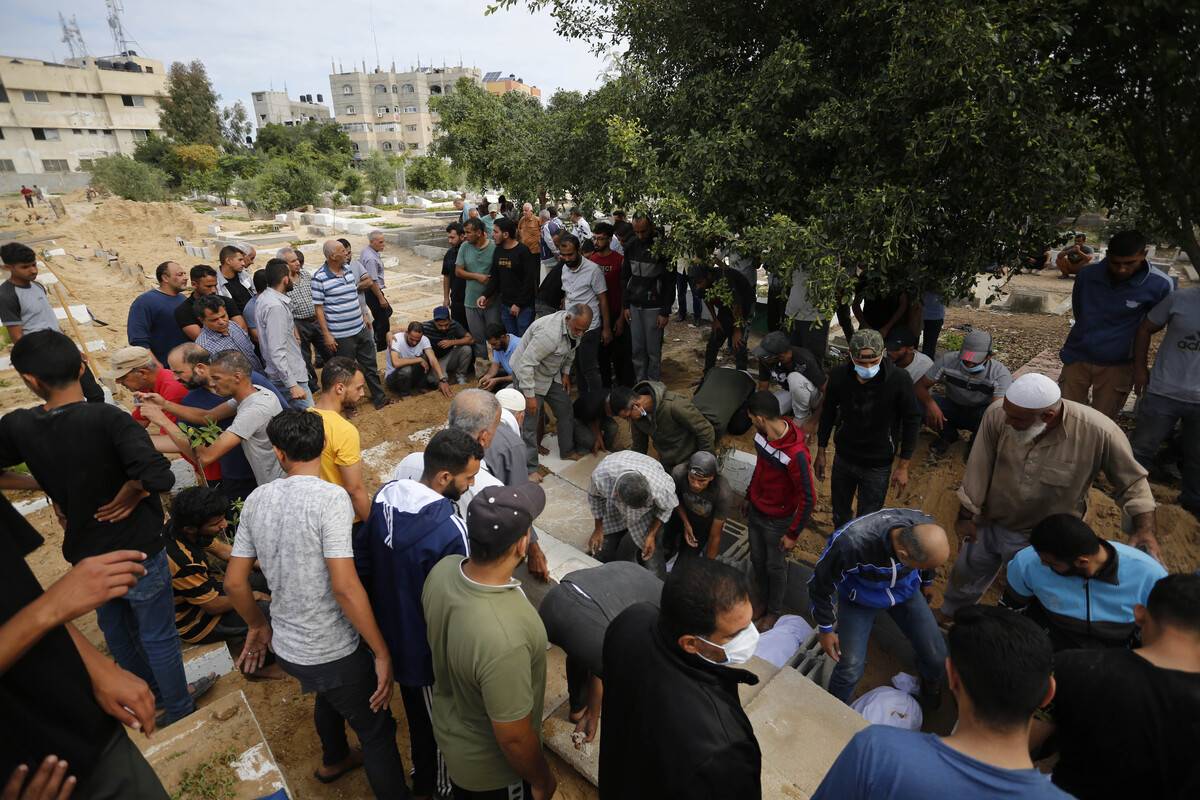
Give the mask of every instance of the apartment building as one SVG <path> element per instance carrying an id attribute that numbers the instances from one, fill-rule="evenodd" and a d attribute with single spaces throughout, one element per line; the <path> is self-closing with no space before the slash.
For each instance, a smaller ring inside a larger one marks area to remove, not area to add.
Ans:
<path id="1" fill-rule="evenodd" d="M 12 56 L 0 56 L 0 173 L 60 173 L 88 169 L 93 159 L 115 154 L 132 155 L 138 143 L 160 129 L 158 96 L 166 93 L 166 75 L 161 62 L 139 56 L 131 51 L 120 56 L 79 58 L 57 63 Z"/>
<path id="2" fill-rule="evenodd" d="M 280 124 L 285 126 L 302 125 L 309 121 L 323 122 L 332 119 L 329 109 L 324 103 L 322 95 L 305 95 L 301 95 L 299 100 L 291 100 L 285 91 L 261 91 L 251 93 L 256 127 L 261 127 L 267 124 Z"/>
<path id="3" fill-rule="evenodd" d="M 510 73 L 506 78 L 498 71 L 487 73 L 482 80 L 485 90 L 496 95 L 502 95 L 513 90 L 541 100 L 541 89 L 531 84 L 525 84 L 523 80 Z"/>
<path id="4" fill-rule="evenodd" d="M 429 98 L 452 92 L 458 80 L 465 78 L 482 85 L 482 72 L 475 67 L 422 67 L 412 71 L 396 72 L 394 65 L 391 70 L 336 72 L 329 75 L 331 99 L 336 121 L 349 136 L 357 158 L 365 157 L 370 151 L 377 150 L 387 153 L 407 151 L 415 155 L 428 155 L 433 141 L 436 116 L 429 111 Z"/>

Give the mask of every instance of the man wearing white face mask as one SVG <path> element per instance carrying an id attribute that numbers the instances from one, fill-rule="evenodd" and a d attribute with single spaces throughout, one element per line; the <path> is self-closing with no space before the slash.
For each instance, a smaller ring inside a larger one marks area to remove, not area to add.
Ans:
<path id="1" fill-rule="evenodd" d="M 1088 492 L 1101 470 L 1114 489 L 1114 498 L 1133 527 L 1129 544 L 1158 557 L 1154 512 L 1156 505 L 1146 478 L 1146 470 L 1137 463 L 1125 433 L 1105 415 L 1085 405 L 1062 398 L 1058 384 L 1044 375 L 1032 373 L 1019 377 L 1010 386 L 1001 404 L 993 404 L 984 415 L 958 493 L 961 505 L 955 529 L 962 543 L 937 617 L 946 622 L 961 607 L 975 603 L 1014 554 L 1028 545 L 1031 531 L 1038 522 L 1051 514 L 1068 513 L 1082 518 L 1086 512 Z"/>
<path id="2" fill-rule="evenodd" d="M 926 424 L 940 435 L 930 448 L 940 454 L 958 439 L 959 431 L 976 432 L 984 413 L 990 405 L 1002 399 L 1012 379 L 1009 369 L 992 356 L 992 338 L 990 333 L 980 330 L 971 330 L 964 338 L 960 351 L 943 354 L 935 360 L 925 375 L 916 381 L 915 390 L 918 399 L 925 409 Z M 942 383 L 944 396 L 933 397 L 929 390 L 935 383 Z"/>
<path id="3" fill-rule="evenodd" d="M 883 338 L 879 332 L 863 327 L 850 338 L 850 362 L 831 369 L 818 431 L 818 451 L 813 467 L 818 481 L 824 480 L 827 446 L 836 422 L 835 453 L 831 477 L 831 502 L 835 527 L 882 508 L 890 481 L 900 491 L 907 486 L 909 461 L 914 451 L 920 424 L 920 413 L 909 374 L 885 357 Z M 851 507 L 857 494 L 857 514 Z M 891 465 L 899 450 L 894 473 Z"/>
<path id="4" fill-rule="evenodd" d="M 606 632 L 603 651 L 604 687 L 599 776 L 600 800 L 639 800 L 653 798 L 760 798 L 761 752 L 752 727 L 738 699 L 738 684 L 757 684 L 757 677 L 738 667 L 752 657 L 758 642 L 746 576 L 728 565 L 708 559 L 690 559 L 674 568 L 664 583 L 660 610 L 646 602 L 629 607 L 614 619 Z"/>

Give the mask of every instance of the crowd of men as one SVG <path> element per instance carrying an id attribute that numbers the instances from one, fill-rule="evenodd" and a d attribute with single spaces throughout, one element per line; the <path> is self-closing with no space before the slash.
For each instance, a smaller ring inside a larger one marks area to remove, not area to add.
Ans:
<path id="1" fill-rule="evenodd" d="M 1013 378 L 984 329 L 969 330 L 956 350 L 937 351 L 943 302 L 928 290 L 858 297 L 840 317 L 849 357 L 830 359 L 827 323 L 807 307 L 804 273 L 795 275 L 780 325 L 751 346 L 758 261 L 731 249 L 677 270 L 658 253 L 654 218 L 643 212 L 590 223 L 579 210 L 517 208 L 503 199 L 497 214 L 485 200 L 448 225 L 441 307 L 393 328 L 378 231 L 356 259 L 347 240 L 326 241 L 315 272 L 296 248 L 282 248 L 257 271 L 253 246 L 224 246 L 217 267 L 164 262 L 129 310 L 128 346 L 112 354 L 105 377 L 134 395 L 132 414 L 109 401 L 77 345 L 60 332 L 29 246 L 4 244 L 0 318 L 13 342 L 11 364 L 42 404 L 0 417 L 0 468 L 0 488 L 45 491 L 64 529 L 62 554 L 73 567 L 43 593 L 23 559 L 42 539 L 6 501 L 1 541 L 0 762 L 8 796 L 166 797 L 120 723 L 146 733 L 189 715 L 215 676 L 187 684 L 180 644 L 228 641 L 247 676 L 294 679 L 313 699 L 323 784 L 361 766 L 376 797 L 549 798 L 557 785 L 540 742 L 548 641 L 565 650 L 571 720 L 580 746 L 600 736 L 601 797 L 759 797 L 762 754 L 736 688 L 759 680 L 743 666 L 786 609 L 790 552 L 808 529 L 827 470 L 834 524 L 806 587 L 820 646 L 835 663 L 828 692 L 850 703 L 864 673 L 874 618 L 886 611 L 913 645 L 921 704 L 938 709 L 944 688 L 955 697 L 958 725 L 946 738 L 873 726 L 852 738 L 816 793 L 818 797 L 1017 796 L 1196 796 L 1200 775 L 1189 756 L 1200 706 L 1200 575 L 1168 575 L 1159 552 L 1149 475 L 1168 439 L 1183 451 L 1181 506 L 1200 512 L 1200 288 L 1179 289 L 1146 260 L 1146 240 L 1132 230 L 1112 237 L 1104 260 L 1078 270 L 1060 382 L 1032 372 Z M 601 564 L 565 575 L 534 609 L 515 574 L 550 579 L 534 523 L 545 506 L 541 464 L 550 417 L 561 458 L 598 454 L 587 497 L 594 528 L 586 548 Z M 445 428 L 400 463 L 382 488 L 367 487 L 354 409 L 432 390 L 448 402 Z M 941 455 L 969 436 L 954 535 L 919 510 L 885 506 L 889 489 L 905 490 L 923 424 Z M 662 381 L 662 346 L 678 292 L 678 320 L 711 327 L 699 386 L 678 392 Z M 752 432 L 756 464 L 740 506 L 718 462 L 721 437 Z M 1128 541 L 1107 541 L 1083 521 L 1089 493 L 1101 472 L 1121 510 Z M 746 520 L 750 562 L 745 572 L 721 560 L 727 519 Z M 70 622 L 93 608 L 113 660 L 100 655 Z M 409 731 L 409 771 L 399 750 L 389 701 L 397 684 Z M 175 482 L 167 455 L 189 461 L 201 484 L 159 501 Z M 1113 421 L 1133 389 L 1141 396 L 1131 438 Z M 957 550 L 940 608 L 931 608 L 933 575 Z M 978 603 L 1004 570 L 1000 608 Z M 615 451 L 620 426 L 628 425 L 632 447 Z M 1032 761 L 1057 754 L 1050 779 Z M 1150 340 L 1167 329 L 1150 369 Z M 717 366 L 726 345 L 734 367 Z"/>

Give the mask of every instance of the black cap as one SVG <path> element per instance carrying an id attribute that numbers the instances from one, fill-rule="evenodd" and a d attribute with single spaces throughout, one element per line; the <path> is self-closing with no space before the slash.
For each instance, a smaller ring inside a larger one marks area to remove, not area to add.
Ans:
<path id="1" fill-rule="evenodd" d="M 899 326 L 892 330 L 886 338 L 884 347 L 888 350 L 897 350 L 904 347 L 916 347 L 917 343 L 917 339 L 911 330 L 905 327 Z"/>
<path id="2" fill-rule="evenodd" d="M 495 543 L 507 546 L 525 534 L 545 507 L 545 493 L 538 484 L 530 483 L 517 486 L 491 486 L 480 491 L 471 501 L 468 507 L 466 523 L 470 539 L 486 543 Z"/>
<path id="3" fill-rule="evenodd" d="M 754 356 L 760 359 L 777 357 L 790 349 L 791 345 L 790 341 L 787 335 L 780 331 L 774 331 L 764 336 L 759 345 L 751 351 Z"/>

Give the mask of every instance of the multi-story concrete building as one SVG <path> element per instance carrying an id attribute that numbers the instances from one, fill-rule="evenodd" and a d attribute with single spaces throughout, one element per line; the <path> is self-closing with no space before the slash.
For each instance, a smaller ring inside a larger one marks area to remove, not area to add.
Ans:
<path id="1" fill-rule="evenodd" d="M 129 53 L 118 56 L 78 58 L 59 63 L 9 56 L 0 56 L 0 173 L 59 173 L 89 169 L 92 159 L 115 154 L 132 155 L 138 143 L 159 130 L 159 96 L 166 93 L 166 76 L 161 62 Z"/>
<path id="2" fill-rule="evenodd" d="M 427 155 L 434 138 L 435 115 L 430 112 L 428 102 L 430 97 L 451 93 L 459 79 L 467 78 L 478 84 L 482 84 L 482 73 L 475 67 L 423 67 L 409 72 L 396 72 L 394 67 L 390 70 L 336 72 L 329 75 L 331 99 L 336 120 L 350 138 L 357 158 L 363 157 L 373 149 L 386 153 L 408 151 L 416 155 Z"/>
<path id="3" fill-rule="evenodd" d="M 501 95 L 514 91 L 529 95 L 540 100 L 542 91 L 536 86 L 529 84 L 525 84 L 523 80 L 510 73 L 506 78 L 499 72 L 488 72 L 483 79 L 484 88 L 492 94 Z"/>
<path id="4" fill-rule="evenodd" d="M 260 91 L 252 93 L 253 106 L 256 126 L 261 127 L 267 124 L 279 124 L 287 126 L 301 125 L 309 121 L 328 121 L 331 117 L 328 107 L 324 103 L 322 95 L 317 94 L 314 102 L 313 95 L 301 95 L 298 101 L 290 99 L 285 91 Z"/>

